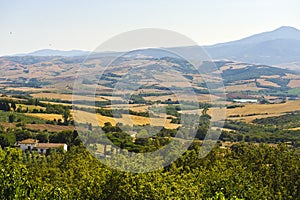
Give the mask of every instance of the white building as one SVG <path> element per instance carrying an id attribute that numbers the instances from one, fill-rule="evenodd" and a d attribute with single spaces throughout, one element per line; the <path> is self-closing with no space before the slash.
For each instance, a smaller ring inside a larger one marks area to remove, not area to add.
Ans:
<path id="1" fill-rule="evenodd" d="M 29 150 L 30 151 L 35 150 L 39 153 L 46 153 L 46 151 L 50 149 L 54 149 L 63 148 L 63 150 L 67 151 L 67 144 L 61 143 L 38 143 L 39 141 L 35 139 L 28 139 L 21 141 L 17 143 L 23 151 Z"/>
<path id="2" fill-rule="evenodd" d="M 33 149 L 35 145 L 38 141 L 39 140 L 33 139 L 27 139 L 22 141 L 21 141 L 17 143 L 23 151 L 28 150 L 33 150 Z"/>
<path id="3" fill-rule="evenodd" d="M 245 103 L 258 103 L 258 99 L 233 99 L 234 102 Z"/>

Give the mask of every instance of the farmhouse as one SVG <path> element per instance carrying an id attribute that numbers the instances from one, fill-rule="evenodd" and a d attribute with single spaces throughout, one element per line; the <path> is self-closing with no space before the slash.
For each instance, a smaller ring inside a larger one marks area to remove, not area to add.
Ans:
<path id="1" fill-rule="evenodd" d="M 39 143 L 39 141 L 35 139 L 28 139 L 21 141 L 17 143 L 17 146 L 19 146 L 21 150 L 26 151 L 26 150 L 30 151 L 35 150 L 39 153 L 45 153 L 49 150 L 52 149 L 56 150 L 60 148 L 61 148 L 66 151 L 67 151 L 67 144 L 61 143 Z"/>
<path id="2" fill-rule="evenodd" d="M 234 102 L 243 103 L 256 103 L 259 101 L 256 99 L 233 99 Z"/>

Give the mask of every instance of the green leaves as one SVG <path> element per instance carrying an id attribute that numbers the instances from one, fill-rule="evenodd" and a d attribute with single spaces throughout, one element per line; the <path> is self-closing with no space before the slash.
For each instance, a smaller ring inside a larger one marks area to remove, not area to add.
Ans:
<path id="1" fill-rule="evenodd" d="M 241 144 L 234 145 L 231 149 L 221 149 L 217 147 L 212 150 L 206 158 L 199 158 L 199 147 L 188 151 L 176 161 L 169 166 L 156 171 L 145 173 L 129 173 L 116 170 L 104 165 L 95 158 L 83 147 L 74 147 L 66 153 L 53 153 L 47 157 L 34 153 L 24 153 L 18 149 L 9 148 L 5 150 L 0 150 L 0 195 L 2 199 L 131 199 L 203 199 L 220 200 L 229 199 L 233 200 L 244 199 L 297 199 L 300 195 L 300 170 L 299 149 L 292 149 L 283 144 L 276 147 L 265 145 Z M 135 167 L 135 162 L 121 159 L 114 161 L 120 164 Z M 150 167 L 159 161 L 154 160 L 151 164 L 143 161 L 143 155 L 139 155 L 138 160 L 145 163 L 145 168 Z"/>

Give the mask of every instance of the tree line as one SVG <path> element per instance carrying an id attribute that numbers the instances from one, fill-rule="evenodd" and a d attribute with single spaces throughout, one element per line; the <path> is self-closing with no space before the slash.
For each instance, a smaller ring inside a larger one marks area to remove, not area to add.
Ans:
<path id="1" fill-rule="evenodd" d="M 264 145 L 259 146 L 241 143 L 233 146 L 229 149 L 214 148 L 204 159 L 199 157 L 199 148 L 189 150 L 177 160 L 170 165 L 148 173 L 137 173 L 123 172 L 107 167 L 95 158 L 82 146 L 74 147 L 66 153 L 55 152 L 47 156 L 42 156 L 36 153 L 25 153 L 17 149 L 0 150 L 0 196 L 4 199 L 129 199 L 229 199 L 299 199 L 300 191 L 299 150 L 290 148 L 282 144 L 275 148 Z M 127 161 L 120 159 L 120 164 Z M 141 162 L 144 156 L 140 156 Z"/>

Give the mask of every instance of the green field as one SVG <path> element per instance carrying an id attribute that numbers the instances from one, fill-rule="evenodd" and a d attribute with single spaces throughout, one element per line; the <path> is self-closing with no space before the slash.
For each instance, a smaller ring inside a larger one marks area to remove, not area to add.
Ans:
<path id="1" fill-rule="evenodd" d="M 288 94 L 292 95 L 296 95 L 299 96 L 300 94 L 300 87 L 299 87 L 297 88 L 296 88 L 288 90 Z"/>
<path id="2" fill-rule="evenodd" d="M 15 122 L 23 122 L 28 124 L 35 123 L 40 123 L 42 124 L 46 122 L 46 121 L 39 118 L 28 116 L 26 116 L 22 113 L 15 113 L 17 112 L 13 113 L 14 116 L 15 114 Z M 9 112 L 5 112 L 0 110 L 0 122 L 8 122 L 9 115 L 13 114 Z"/>

